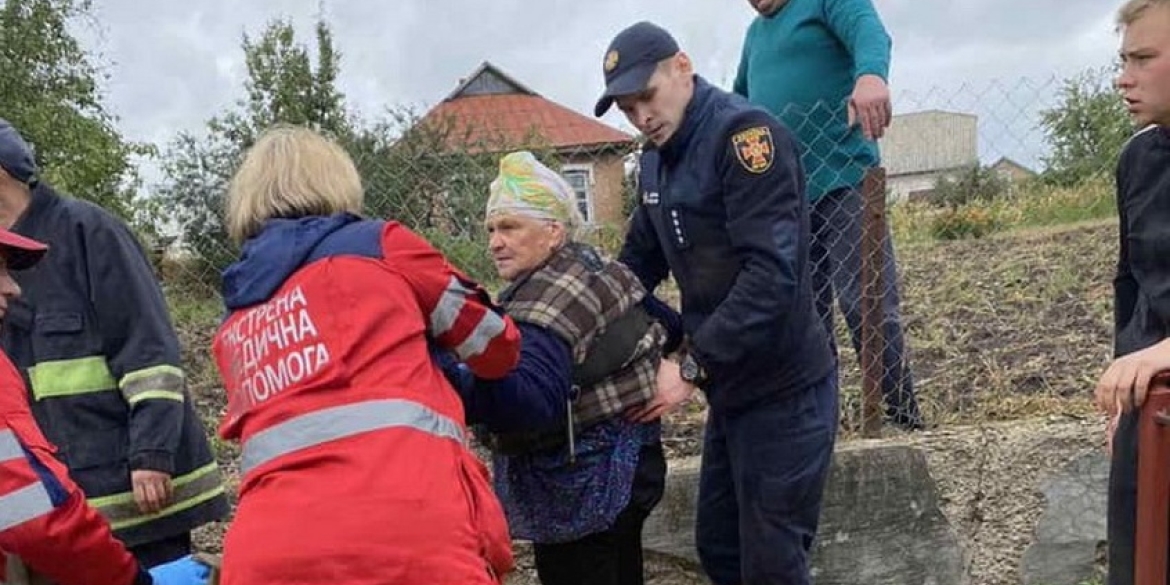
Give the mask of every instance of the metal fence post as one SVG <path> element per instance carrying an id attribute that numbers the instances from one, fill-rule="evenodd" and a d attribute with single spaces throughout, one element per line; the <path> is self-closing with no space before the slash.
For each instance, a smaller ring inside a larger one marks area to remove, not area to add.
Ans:
<path id="1" fill-rule="evenodd" d="M 862 434 L 868 438 L 880 434 L 882 423 L 882 401 L 881 382 L 883 375 L 882 357 L 884 341 L 882 329 L 882 295 L 885 284 L 883 278 L 885 258 L 886 218 L 886 171 L 884 167 L 875 167 L 867 170 L 862 183 L 863 206 L 861 248 L 861 306 Z"/>
<path id="2" fill-rule="evenodd" d="M 1170 537 L 1170 428 L 1170 377 L 1161 376 L 1153 382 L 1146 403 L 1142 406 L 1139 416 L 1138 476 L 1135 554 L 1135 585 L 1166 585 L 1168 562 L 1167 556 Z"/>

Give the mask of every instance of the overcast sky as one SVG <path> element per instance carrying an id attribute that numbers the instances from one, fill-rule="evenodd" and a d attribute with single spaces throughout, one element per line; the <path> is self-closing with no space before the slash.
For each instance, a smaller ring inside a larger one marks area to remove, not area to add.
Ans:
<path id="1" fill-rule="evenodd" d="M 717 84 L 730 87 L 746 27 L 754 14 L 745 0 L 552 0 L 430 1 L 331 0 L 322 4 L 342 56 L 340 85 L 352 107 L 371 115 L 392 104 L 429 108 L 486 59 L 544 96 L 588 115 L 599 89 L 601 55 L 613 34 L 634 21 L 647 18 L 671 30 L 704 76 Z M 1034 112 L 1048 103 L 1059 79 L 1088 67 L 1110 65 L 1119 43 L 1111 22 L 1117 2 L 1108 0 L 874 0 L 894 40 L 891 82 L 897 112 L 932 107 L 980 113 L 981 151 L 986 155 L 1035 156 Z M 127 137 L 165 145 L 179 130 L 195 130 L 242 95 L 244 71 L 240 41 L 242 33 L 258 34 L 271 17 L 291 17 L 305 41 L 312 41 L 311 28 L 322 5 L 314 0 L 102 0 L 96 3 L 97 29 L 82 33 L 86 43 L 103 57 L 111 77 L 105 87 L 109 103 Z M 623 128 L 625 122 L 612 114 L 605 120 Z"/>

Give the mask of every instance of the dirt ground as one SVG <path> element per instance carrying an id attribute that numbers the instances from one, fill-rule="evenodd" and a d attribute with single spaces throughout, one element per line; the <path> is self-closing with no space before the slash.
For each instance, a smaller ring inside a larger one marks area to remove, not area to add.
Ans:
<path id="1" fill-rule="evenodd" d="M 981 585 L 1017 585 L 1019 581 L 1019 564 L 1043 508 L 1043 496 L 1039 488 L 1045 479 L 1080 455 L 1102 449 L 1104 444 L 1104 423 L 1099 418 L 1074 415 L 1060 416 L 1054 415 L 1030 420 L 991 423 L 914 433 L 889 430 L 884 438 L 869 440 L 898 444 L 909 444 L 922 448 L 926 454 L 931 473 L 938 485 L 940 506 L 964 545 L 971 582 Z M 649 585 L 698 585 L 707 583 L 697 567 L 674 558 L 649 553 L 645 567 Z M 529 545 L 519 542 L 516 551 L 518 568 L 508 581 L 508 585 L 538 585 Z M 195 535 L 200 550 L 218 553 L 225 525 L 217 524 L 200 529 Z M 228 470 L 234 469 L 234 460 L 224 460 Z M 229 472 L 234 484 L 234 472 Z"/>
<path id="2" fill-rule="evenodd" d="M 1104 420 L 1098 417 L 1050 416 L 1032 420 L 995 423 L 903 436 L 896 440 L 921 447 L 926 454 L 931 473 L 938 486 L 941 508 L 966 548 L 968 569 L 975 585 L 1016 585 L 1020 583 L 1019 565 L 1044 508 L 1044 498 L 1040 487 L 1052 474 L 1061 470 L 1072 460 L 1088 453 L 1103 452 L 1105 435 Z"/>
<path id="3" fill-rule="evenodd" d="M 1065 458 L 1048 455 L 1095 448 L 1102 434 L 1088 399 L 1093 384 L 1111 354 L 1111 278 L 1116 255 L 1116 229 L 1113 221 L 1064 229 L 1000 235 L 982 240 L 923 244 L 897 250 L 902 276 L 903 318 L 916 387 L 930 431 L 898 439 L 920 442 L 930 455 L 948 515 L 971 544 L 971 570 L 987 577 L 976 582 L 992 585 L 1010 584 L 1039 509 L 1034 483 Z M 216 427 L 223 406 L 214 371 L 205 356 L 217 310 L 186 310 L 176 311 L 196 400 L 211 430 Z M 705 407 L 700 399 L 667 420 L 664 439 L 671 458 L 700 453 Z M 860 388 L 856 356 L 842 335 L 842 441 L 856 439 L 860 416 Z M 666 559 L 650 559 L 648 570 L 655 585 L 702 583 L 693 571 Z M 237 453 L 233 446 L 217 443 L 221 463 L 235 487 Z M 217 552 L 223 526 L 200 529 L 197 538 L 200 548 Z M 511 583 L 536 583 L 522 553 L 522 569 Z"/>

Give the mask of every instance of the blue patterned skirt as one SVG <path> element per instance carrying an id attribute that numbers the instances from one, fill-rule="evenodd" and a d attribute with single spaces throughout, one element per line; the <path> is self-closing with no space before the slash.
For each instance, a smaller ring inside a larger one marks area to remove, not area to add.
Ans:
<path id="1" fill-rule="evenodd" d="M 568 447 L 551 452 L 508 457 L 497 455 L 493 457 L 495 489 L 505 509 L 512 537 L 544 544 L 569 542 L 610 528 L 628 503 L 642 445 L 658 437 L 659 423 L 641 424 L 615 419 L 597 424 L 582 432 L 576 439 L 576 459 L 570 462 Z"/>

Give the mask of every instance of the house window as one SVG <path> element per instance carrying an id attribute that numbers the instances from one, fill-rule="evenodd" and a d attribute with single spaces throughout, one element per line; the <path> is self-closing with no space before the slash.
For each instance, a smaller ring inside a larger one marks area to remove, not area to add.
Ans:
<path id="1" fill-rule="evenodd" d="M 577 204 L 586 223 L 593 223 L 593 180 L 592 165 L 585 164 L 583 165 L 567 165 L 562 168 L 561 174 L 574 190 L 576 194 Z"/>

